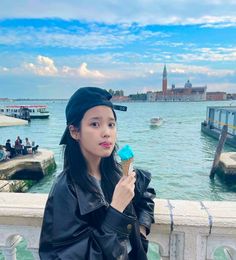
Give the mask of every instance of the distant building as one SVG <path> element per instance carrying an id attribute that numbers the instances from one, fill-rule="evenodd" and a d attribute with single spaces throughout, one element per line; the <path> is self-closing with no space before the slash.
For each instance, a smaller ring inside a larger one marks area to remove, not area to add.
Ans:
<path id="1" fill-rule="evenodd" d="M 192 88 L 192 85 L 190 81 L 188 80 L 185 84 L 185 86 L 183 87 L 188 88 Z"/>
<path id="2" fill-rule="evenodd" d="M 228 93 L 227 96 L 227 100 L 236 100 L 236 93 L 230 93 L 232 94 Z"/>
<path id="3" fill-rule="evenodd" d="M 168 91 L 166 96 L 164 96 L 164 101 L 202 101 L 206 100 L 206 91 L 207 87 L 205 86 L 203 87 L 196 87 L 178 88 L 174 88 Z M 158 95 L 157 98 L 157 100 L 163 100 L 163 96 L 162 95 Z"/>
<path id="4" fill-rule="evenodd" d="M 112 97 L 111 101 L 114 102 L 126 102 L 130 101 L 130 98 L 127 96 L 112 96 Z"/>
<path id="5" fill-rule="evenodd" d="M 148 91 L 147 94 L 147 101 L 150 102 L 155 102 L 157 99 L 157 92 Z"/>
<path id="6" fill-rule="evenodd" d="M 209 100 L 216 101 L 225 100 L 227 99 L 227 95 L 226 92 L 207 92 L 206 95 L 206 99 Z"/>
<path id="7" fill-rule="evenodd" d="M 147 93 L 136 93 L 138 94 L 133 94 L 129 95 L 130 102 L 131 101 L 139 101 L 143 102 L 147 101 Z"/>
<path id="8" fill-rule="evenodd" d="M 148 92 L 147 95 L 147 101 L 153 102 L 156 101 L 202 101 L 206 100 L 206 91 L 207 87 L 206 86 L 192 87 L 192 83 L 189 80 L 185 83 L 184 88 L 176 88 L 174 84 L 173 83 L 171 89 L 167 89 L 167 71 L 166 66 L 165 64 L 163 71 L 162 87 L 162 91 L 156 92 Z"/>
<path id="9" fill-rule="evenodd" d="M 0 101 L 11 101 L 11 99 L 7 98 L 0 98 Z"/>

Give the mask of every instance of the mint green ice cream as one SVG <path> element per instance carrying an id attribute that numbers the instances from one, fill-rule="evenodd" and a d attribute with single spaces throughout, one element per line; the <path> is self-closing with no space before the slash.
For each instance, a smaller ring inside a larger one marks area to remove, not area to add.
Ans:
<path id="1" fill-rule="evenodd" d="M 118 155 L 119 155 L 122 161 L 128 160 L 134 157 L 134 154 L 130 146 L 128 145 L 126 145 L 118 151 Z"/>

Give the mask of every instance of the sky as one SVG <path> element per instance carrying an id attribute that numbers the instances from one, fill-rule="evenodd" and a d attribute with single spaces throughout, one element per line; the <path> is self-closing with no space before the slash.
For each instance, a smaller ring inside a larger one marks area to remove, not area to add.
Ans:
<path id="1" fill-rule="evenodd" d="M 168 86 L 183 87 L 187 80 L 191 81 L 193 87 L 207 86 L 207 91 L 223 91 L 236 94 L 236 0 L 206 0 L 202 1 L 186 0 L 134 0 L 127 1 L 121 0 L 49 0 L 0 0 L 0 97 L 15 98 L 69 98 L 77 88 L 84 86 L 94 86 L 116 90 L 124 90 L 125 95 L 161 90 L 163 68 L 166 63 L 168 78 Z"/>

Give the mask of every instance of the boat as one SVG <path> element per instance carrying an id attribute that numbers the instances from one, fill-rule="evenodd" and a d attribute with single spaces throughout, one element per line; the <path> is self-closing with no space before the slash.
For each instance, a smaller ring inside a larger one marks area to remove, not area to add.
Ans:
<path id="1" fill-rule="evenodd" d="M 225 143 L 235 148 L 236 148 L 236 106 L 207 106 L 206 118 L 201 124 L 201 130 L 203 133 L 216 139 L 219 139 L 222 129 L 224 125 L 227 125 L 228 129 L 227 131 L 227 135 Z"/>
<path id="2" fill-rule="evenodd" d="M 50 114 L 48 110 L 46 105 L 7 105 L 3 107 L 0 107 L 0 114 L 3 114 L 7 116 L 10 116 L 26 120 L 30 121 L 31 119 L 40 118 L 38 119 L 43 119 L 48 118 Z"/>
<path id="3" fill-rule="evenodd" d="M 153 127 L 158 127 L 162 125 L 163 121 L 164 120 L 160 117 L 154 117 L 156 118 L 151 118 L 150 121 L 150 126 Z"/>

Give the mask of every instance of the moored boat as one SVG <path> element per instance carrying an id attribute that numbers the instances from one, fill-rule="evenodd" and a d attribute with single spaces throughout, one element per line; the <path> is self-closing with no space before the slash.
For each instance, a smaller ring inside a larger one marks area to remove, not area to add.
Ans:
<path id="1" fill-rule="evenodd" d="M 222 129 L 225 124 L 228 128 L 227 133 L 226 144 L 236 148 L 236 106 L 209 106 L 208 108 L 207 106 L 206 119 L 201 124 L 201 131 L 206 134 L 214 138 L 219 139 L 220 134 Z"/>
<path id="2" fill-rule="evenodd" d="M 36 118 L 43 119 L 48 118 L 50 114 L 48 110 L 46 105 L 7 105 L 5 106 L 0 108 L 0 113 L 5 115 L 23 119 L 28 120 Z"/>

